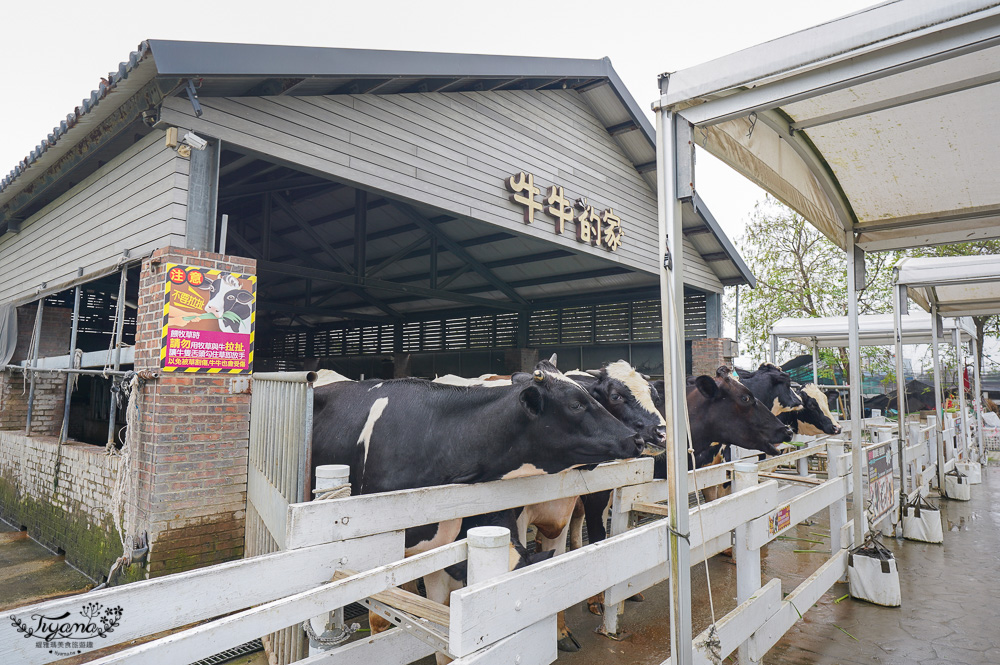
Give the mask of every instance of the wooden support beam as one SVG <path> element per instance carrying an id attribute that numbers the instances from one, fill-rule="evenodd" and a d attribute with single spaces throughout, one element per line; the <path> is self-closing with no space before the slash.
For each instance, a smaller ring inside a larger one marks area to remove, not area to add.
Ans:
<path id="1" fill-rule="evenodd" d="M 456 256 L 468 264 L 481 276 L 512 301 L 526 307 L 529 303 L 504 281 L 499 278 L 470 254 L 457 242 L 447 236 L 431 222 L 413 208 L 405 204 L 393 201 L 392 204 L 418 226 L 427 232 L 437 237 L 438 241 Z"/>
<path id="2" fill-rule="evenodd" d="M 354 272 L 351 266 L 339 256 L 332 246 L 307 222 L 298 214 L 287 200 L 281 195 L 277 193 L 272 193 L 271 198 L 300 229 L 304 231 L 311 240 L 324 250 L 345 273 L 350 274 Z M 351 283 L 356 283 L 353 279 Z"/>
<path id="3" fill-rule="evenodd" d="M 763 478 L 781 480 L 796 483 L 800 483 L 815 486 L 824 484 L 824 480 L 818 478 L 814 478 L 789 474 L 775 473 L 758 473 L 759 477 Z"/>
<path id="4" fill-rule="evenodd" d="M 369 279 L 365 285 L 370 289 L 426 298 L 432 298 L 498 309 L 519 311 L 523 308 L 520 305 L 503 301 L 466 295 L 447 291 L 431 289 L 388 281 Z M 266 261 L 262 261 L 258 263 L 258 271 L 296 276 L 302 278 L 308 278 L 356 287 L 355 276 L 327 270 Z"/>

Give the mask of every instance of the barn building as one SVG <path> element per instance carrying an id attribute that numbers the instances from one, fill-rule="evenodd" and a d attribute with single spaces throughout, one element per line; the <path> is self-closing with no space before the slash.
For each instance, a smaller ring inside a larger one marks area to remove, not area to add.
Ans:
<path id="1" fill-rule="evenodd" d="M 118 466 L 125 459 L 132 482 L 123 514 L 133 538 L 148 533 L 148 566 L 132 575 L 159 575 L 239 557 L 243 549 L 251 370 L 333 369 L 352 378 L 502 373 L 523 369 L 557 351 L 561 368 L 594 367 L 623 357 L 648 374 L 662 374 L 654 130 L 608 61 L 355 50 L 149 40 L 136 51 L 0 183 L 0 368 L 0 514 L 99 580 L 122 550 L 109 513 Z M 687 371 L 712 371 L 728 353 L 720 325 L 723 286 L 754 283 L 753 276 L 698 196 L 684 204 Z M 195 345 L 168 321 L 167 303 L 206 339 L 249 333 L 249 344 L 192 355 Z M 144 377 L 132 402 L 115 400 L 118 382 L 130 369 Z M 105 444 L 121 446 L 125 422 L 134 416 L 129 456 L 105 455 Z"/>

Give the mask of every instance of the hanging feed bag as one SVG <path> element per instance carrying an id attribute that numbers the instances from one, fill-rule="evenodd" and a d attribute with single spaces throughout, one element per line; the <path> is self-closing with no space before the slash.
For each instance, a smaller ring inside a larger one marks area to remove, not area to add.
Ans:
<path id="1" fill-rule="evenodd" d="M 964 461 L 956 461 L 956 469 L 967 476 L 969 485 L 976 485 L 982 483 L 982 477 L 981 466 L 979 462 L 962 460 Z"/>
<path id="2" fill-rule="evenodd" d="M 918 494 L 914 499 L 906 503 L 903 508 L 903 537 L 910 540 L 932 543 L 943 543 L 943 529 L 940 510 L 927 501 L 924 497 Z"/>
<path id="3" fill-rule="evenodd" d="M 848 562 L 848 572 L 850 595 L 854 598 L 868 601 L 874 604 L 889 607 L 897 607 L 901 605 L 901 592 L 896 562 L 891 551 L 879 542 L 874 534 L 870 534 L 862 545 L 850 551 Z"/>
<path id="4" fill-rule="evenodd" d="M 971 498 L 971 488 L 968 477 L 956 468 L 945 474 L 945 496 L 950 499 L 964 501 L 969 501 Z"/>

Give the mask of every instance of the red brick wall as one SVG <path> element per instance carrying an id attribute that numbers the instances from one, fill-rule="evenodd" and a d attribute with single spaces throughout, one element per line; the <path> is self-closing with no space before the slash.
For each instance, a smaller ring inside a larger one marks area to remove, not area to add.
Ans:
<path id="1" fill-rule="evenodd" d="M 250 398 L 249 394 L 231 394 L 231 377 L 214 374 L 174 374 L 161 372 L 158 379 L 146 383 L 143 393 L 140 449 L 132 454 L 138 474 L 138 523 L 149 531 L 151 543 L 149 566 L 150 576 L 171 573 L 242 557 L 245 518 Z M 170 247 L 156 251 L 143 265 L 140 286 L 135 362 L 135 369 L 159 371 L 165 272 L 167 262 L 253 274 L 256 270 L 255 260 Z"/>
<path id="2" fill-rule="evenodd" d="M 732 369 L 732 358 L 724 355 L 726 349 L 729 345 L 729 340 L 722 338 L 701 338 L 692 340 L 692 373 L 696 376 L 704 374 L 715 376 L 718 368 L 723 365 L 727 365 Z"/>
<path id="3" fill-rule="evenodd" d="M 65 401 L 66 374 L 37 374 L 33 405 L 31 434 L 57 436 L 61 428 Z M 24 429 L 26 422 L 29 386 L 22 373 L 6 370 L 0 374 L 0 429 Z M 68 355 L 72 320 L 72 309 L 44 307 L 38 357 Z M 28 353 L 37 311 L 37 303 L 17 308 L 18 336 L 16 350 L 9 364 L 14 365 L 29 358 Z"/>

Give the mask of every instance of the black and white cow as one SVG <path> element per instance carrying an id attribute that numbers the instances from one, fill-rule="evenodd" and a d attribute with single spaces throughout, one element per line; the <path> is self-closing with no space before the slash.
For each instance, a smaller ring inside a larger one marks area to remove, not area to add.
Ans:
<path id="1" fill-rule="evenodd" d="M 251 330 L 251 319 L 253 296 L 251 292 L 241 287 L 238 280 L 231 274 L 226 273 L 214 280 L 207 281 L 203 287 L 209 291 L 210 296 L 205 308 L 206 312 L 217 317 L 220 330 L 224 332 L 249 334 Z"/>
<path id="2" fill-rule="evenodd" d="M 825 434 L 839 434 L 842 430 L 829 408 L 829 399 L 815 383 L 809 383 L 800 390 L 798 394 L 803 404 L 803 409 L 780 413 L 778 418 L 795 432 L 799 434 L 817 436 Z"/>
<path id="3" fill-rule="evenodd" d="M 351 467 L 350 479 L 354 494 L 364 494 L 455 483 L 473 483 L 540 473 L 554 473 L 576 466 L 638 456 L 645 446 L 638 436 L 599 405 L 586 391 L 557 371 L 540 364 L 533 374 L 521 375 L 508 386 L 485 389 L 446 385 L 418 379 L 340 381 L 314 389 L 313 465 L 345 464 Z M 462 520 L 406 530 L 407 555 L 412 555 L 455 540 Z"/>
<path id="4" fill-rule="evenodd" d="M 793 389 L 791 376 L 772 363 L 764 363 L 755 371 L 737 369 L 738 380 L 750 390 L 756 398 L 765 404 L 775 414 L 801 408 L 803 403 Z"/>

